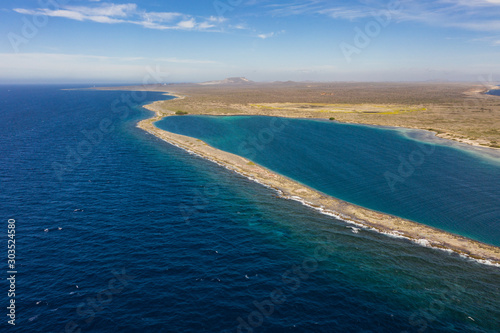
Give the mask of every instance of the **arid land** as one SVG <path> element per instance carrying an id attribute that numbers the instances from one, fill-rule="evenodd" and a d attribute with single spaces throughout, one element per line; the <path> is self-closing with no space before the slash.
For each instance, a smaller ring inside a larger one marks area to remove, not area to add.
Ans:
<path id="1" fill-rule="evenodd" d="M 118 89 L 160 91 L 187 97 L 182 99 L 154 102 L 146 107 L 151 110 L 168 116 L 179 112 L 191 114 L 218 115 L 262 115 L 301 118 L 324 118 L 346 123 L 355 123 L 423 129 L 436 132 L 439 137 L 485 147 L 500 148 L 500 97 L 483 94 L 495 86 L 489 85 L 462 83 L 299 83 L 294 82 L 260 83 L 242 83 L 203 85 L 199 84 L 181 84 L 122 87 Z"/>
<path id="2" fill-rule="evenodd" d="M 434 118 L 441 128 L 454 128 L 458 134 L 472 141 L 468 143 L 485 145 L 487 139 L 493 146 L 499 136 L 498 127 L 500 104 L 500 98 L 479 94 L 487 89 L 461 84 L 448 86 L 432 84 L 416 85 L 375 84 L 372 88 L 369 84 L 356 84 L 343 90 L 344 97 L 338 96 L 334 100 L 335 92 L 328 93 L 326 87 L 337 86 L 337 95 L 343 95 L 339 92 L 341 84 L 268 84 L 268 89 L 264 89 L 265 84 L 240 86 L 224 85 L 197 86 L 193 85 L 178 85 L 110 88 L 108 89 L 162 91 L 177 95 L 177 99 L 152 103 L 146 107 L 155 112 L 153 117 L 139 122 L 138 127 L 172 144 L 210 160 L 274 189 L 284 198 L 301 200 L 308 206 L 339 217 L 358 226 L 405 238 L 426 246 L 448 250 L 476 259 L 500 265 L 500 248 L 473 240 L 412 221 L 387 214 L 370 210 L 329 196 L 258 165 L 243 157 L 219 150 L 198 139 L 161 130 L 153 124 L 166 116 L 173 116 L 180 111 L 192 114 L 223 115 L 267 115 L 291 117 L 334 118 L 339 121 L 394 126 L 423 128 L 417 125 L 432 124 L 435 131 L 439 128 L 430 121 Z M 470 98 L 477 98 L 481 106 L 460 112 L 452 107 Z M 488 138 L 465 136 L 470 130 L 479 133 L 490 133 Z M 361 89 L 361 96 L 356 96 L 352 89 Z M 410 92 L 419 87 L 419 93 Z M 481 122 L 485 128 L 481 128 L 476 122 Z M 495 120 L 498 126 L 491 125 Z M 451 119 L 457 120 L 454 125 Z"/>

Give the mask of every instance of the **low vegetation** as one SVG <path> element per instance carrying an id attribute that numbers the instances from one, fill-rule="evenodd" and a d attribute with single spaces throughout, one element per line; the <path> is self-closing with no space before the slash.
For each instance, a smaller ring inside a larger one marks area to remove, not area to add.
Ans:
<path id="1" fill-rule="evenodd" d="M 475 139 L 480 144 L 497 148 L 500 138 L 500 97 L 475 93 L 485 89 L 480 85 L 465 83 L 312 83 L 277 82 L 275 83 L 257 83 L 241 85 L 226 84 L 205 86 L 196 84 L 180 84 L 149 86 L 144 89 L 173 92 L 187 97 L 183 99 L 155 102 L 155 108 L 170 113 L 173 108 L 179 114 L 242 115 L 246 114 L 328 119 L 348 123 L 358 123 L 428 129 L 436 132 L 441 136 L 456 139 Z"/>

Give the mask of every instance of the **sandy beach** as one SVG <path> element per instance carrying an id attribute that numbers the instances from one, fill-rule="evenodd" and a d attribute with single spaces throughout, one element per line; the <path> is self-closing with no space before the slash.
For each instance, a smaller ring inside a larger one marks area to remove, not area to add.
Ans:
<path id="1" fill-rule="evenodd" d="M 500 266 L 500 248 L 486 244 L 415 222 L 387 214 L 374 211 L 331 197 L 288 178 L 273 172 L 242 157 L 216 149 L 202 141 L 194 138 L 176 134 L 162 130 L 153 124 L 165 117 L 175 115 L 174 111 L 166 112 L 165 108 L 159 106 L 165 106 L 164 102 L 155 102 L 144 107 L 156 113 L 153 117 L 139 122 L 137 126 L 169 143 L 214 162 L 273 189 L 277 191 L 281 197 L 299 201 L 306 205 L 323 213 L 335 216 L 349 223 L 353 223 L 359 227 L 370 229 L 396 237 L 405 238 L 424 246 L 445 250 L 450 250 L 461 255 L 483 262 Z M 168 93 L 180 99 L 184 96 Z"/>

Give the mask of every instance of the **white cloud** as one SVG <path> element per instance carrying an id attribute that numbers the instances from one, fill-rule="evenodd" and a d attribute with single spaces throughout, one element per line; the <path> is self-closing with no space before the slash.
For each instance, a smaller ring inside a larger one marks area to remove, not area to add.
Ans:
<path id="1" fill-rule="evenodd" d="M 45 15 L 51 17 L 58 17 L 70 19 L 80 21 L 92 21 L 100 23 L 122 23 L 126 21 L 120 19 L 116 19 L 109 16 L 101 15 L 96 15 L 90 16 L 77 11 L 69 10 L 50 10 L 46 9 L 36 10 L 29 10 L 17 8 L 13 10 L 21 14 L 34 15 Z"/>
<path id="2" fill-rule="evenodd" d="M 210 16 L 208 20 L 208 21 L 213 22 L 222 23 L 226 21 L 227 21 L 227 19 L 223 17 L 220 17 Z"/>
<path id="3" fill-rule="evenodd" d="M 215 25 L 208 22 L 202 22 L 204 23 L 200 23 L 198 26 L 199 29 L 203 30 L 215 27 Z"/>
<path id="4" fill-rule="evenodd" d="M 239 25 L 229 26 L 235 29 L 241 30 L 245 30 L 249 29 L 246 25 L 242 24 L 237 24 Z"/>
<path id="5" fill-rule="evenodd" d="M 436 3 L 430 2 L 424 2 L 420 4 L 414 1 L 403 7 L 397 16 L 399 20 L 414 21 L 436 26 L 451 27 L 469 30 L 487 32 L 496 32 L 500 31 L 500 20 L 497 19 L 500 15 L 500 0 L 442 0 Z"/>
<path id="6" fill-rule="evenodd" d="M 105 23 L 110 24 L 123 23 L 127 21 L 116 19 L 115 19 L 105 16 L 90 16 L 89 15 L 88 20 L 99 23 Z"/>
<path id="7" fill-rule="evenodd" d="M 57 17 L 63 17 L 75 20 L 82 21 L 85 19 L 85 16 L 79 13 L 74 12 L 65 10 L 31 10 L 19 8 L 15 8 L 14 11 L 21 14 L 30 15 L 43 15 Z"/>
<path id="8" fill-rule="evenodd" d="M 142 15 L 145 20 L 153 22 L 153 21 L 160 22 L 170 22 L 180 17 L 183 17 L 184 15 L 180 13 L 172 12 L 144 12 Z"/>
<path id="9" fill-rule="evenodd" d="M 274 32 L 258 34 L 257 37 L 263 39 L 269 39 L 267 38 L 275 37 L 281 34 L 285 33 L 285 30 L 282 30 L 278 32 Z"/>
<path id="10" fill-rule="evenodd" d="M 500 0 L 440 0 L 444 3 L 456 4 L 457 5 L 471 7 L 482 7 L 500 5 Z"/>
<path id="11" fill-rule="evenodd" d="M 68 10 L 80 13 L 87 16 L 98 16 L 121 17 L 123 18 L 128 16 L 132 13 L 136 12 L 137 8 L 137 4 L 124 4 L 120 5 L 112 4 L 103 4 L 103 5 L 96 7 L 72 6 L 65 6 L 64 8 Z"/>
<path id="12" fill-rule="evenodd" d="M 389 3 L 398 4 L 392 1 L 382 3 L 370 0 L 355 2 L 351 5 L 333 6 L 331 1 L 321 0 L 296 0 L 291 4 L 270 5 L 270 14 L 279 16 L 302 15 L 325 15 L 337 20 L 354 20 L 372 19 L 374 13 L 384 11 L 390 14 L 393 23 L 405 21 L 411 21 L 433 26 L 452 27 L 468 30 L 496 32 L 500 31 L 500 0 L 408 0 L 400 1 L 397 9 L 388 7 Z"/>
<path id="13" fill-rule="evenodd" d="M 51 10 L 49 9 L 40 9 L 32 10 L 20 8 L 15 8 L 14 11 L 22 14 L 31 15 L 45 15 L 51 17 L 58 17 L 81 21 L 92 21 L 100 23 L 106 23 L 110 24 L 115 23 L 122 23 L 127 21 L 122 19 L 133 14 L 138 7 L 134 4 L 117 5 L 111 4 L 106 4 L 98 7 L 79 7 L 67 6 L 62 9 Z"/>
<path id="14" fill-rule="evenodd" d="M 196 22 L 195 19 L 191 19 L 183 21 L 177 23 L 177 27 L 185 29 L 192 29 L 196 26 Z"/>
<path id="15" fill-rule="evenodd" d="M 174 12 L 149 12 L 138 9 L 137 5 L 132 3 L 124 4 L 105 3 L 92 6 L 62 6 L 58 9 L 53 9 L 41 8 L 35 9 L 15 8 L 14 11 L 21 14 L 30 15 L 45 15 L 51 17 L 57 17 L 70 19 L 82 22 L 89 21 L 100 23 L 111 24 L 126 23 L 140 25 L 146 28 L 153 29 L 165 30 L 169 29 L 174 30 L 207 30 L 212 31 L 226 21 L 226 19 L 212 16 L 205 18 L 201 18 L 201 23 L 197 23 L 196 18 L 191 15 Z"/>
<path id="16" fill-rule="evenodd" d="M 370 16 L 371 14 L 365 11 L 351 9 L 341 8 L 331 8 L 325 10 L 319 11 L 320 14 L 324 14 L 329 16 L 333 18 L 338 18 L 352 20 L 360 18 L 362 18 Z"/>
<path id="17" fill-rule="evenodd" d="M 275 4 L 267 6 L 270 10 L 270 14 L 278 16 L 300 15 L 316 13 L 320 11 L 325 9 L 325 5 L 321 1 L 313 0 L 309 0 L 305 1 L 302 1 L 302 3 L 284 4 Z"/>
<path id="18" fill-rule="evenodd" d="M 271 33 L 263 34 L 259 34 L 258 37 L 262 39 L 265 39 L 273 37 L 276 34 L 273 32 L 269 32 Z"/>

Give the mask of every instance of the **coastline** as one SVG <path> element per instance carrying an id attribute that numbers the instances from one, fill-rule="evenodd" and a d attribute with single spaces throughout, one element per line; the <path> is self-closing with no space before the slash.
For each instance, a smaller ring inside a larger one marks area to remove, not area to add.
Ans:
<path id="1" fill-rule="evenodd" d="M 461 137 L 457 133 L 443 132 L 432 131 L 436 137 L 461 143 L 477 147 L 487 148 L 495 150 L 500 152 L 500 147 L 487 146 L 487 140 L 475 139 L 470 139 Z M 481 98 L 486 97 L 491 95 L 487 94 L 492 90 L 500 89 L 500 86 L 490 85 L 489 86 L 481 88 L 470 90 L 464 93 L 466 95 L 472 98 Z"/>
<path id="2" fill-rule="evenodd" d="M 454 252 L 486 264 L 490 264 L 500 267 L 500 248 L 415 222 L 387 214 L 378 212 L 340 200 L 322 193 L 291 179 L 271 171 L 243 157 L 219 150 L 198 139 L 169 132 L 160 129 L 153 124 L 168 116 L 174 115 L 173 110 L 166 114 L 165 109 L 154 106 L 157 101 L 143 107 L 154 112 L 153 117 L 140 121 L 136 126 L 171 144 L 209 160 L 277 191 L 281 197 L 298 201 L 325 214 L 334 216 L 349 223 L 395 237 L 408 239 L 423 246 Z M 185 96 L 174 93 L 165 94 L 183 99 Z"/>
<path id="3" fill-rule="evenodd" d="M 412 129 L 426 131 L 430 133 L 437 138 L 446 140 L 456 144 L 456 143 L 488 150 L 500 157 L 500 145 L 496 146 L 490 145 L 488 140 L 477 138 L 473 138 L 467 137 L 462 134 L 453 131 L 442 129 L 434 129 L 423 126 L 418 126 L 407 124 L 384 124 L 368 121 L 338 120 L 340 123 L 353 124 L 388 127 L 404 129 Z M 260 108 L 261 109 L 245 109 L 244 112 L 223 112 L 225 113 L 215 112 L 207 109 L 197 110 L 189 114 L 204 115 L 215 115 L 234 116 L 247 115 L 272 116 L 288 118 L 302 118 L 296 114 L 282 110 L 278 113 L 271 109 L 268 110 Z M 479 88 L 463 92 L 468 98 L 477 99 L 490 98 L 491 96 L 487 94 L 490 90 L 498 88 L 497 86 L 491 86 L 487 88 Z M 174 115 L 175 113 L 166 109 L 163 101 L 157 101 L 145 106 L 148 110 L 167 115 Z M 324 116 L 319 114 L 305 116 L 304 118 L 317 119 L 322 119 L 327 120 L 329 116 Z M 168 94 L 172 96 L 178 97 L 178 99 L 186 99 L 183 95 L 174 92 Z"/>
<path id="4" fill-rule="evenodd" d="M 498 86 L 490 84 L 427 84 L 351 83 L 347 82 L 327 83 L 279 83 L 254 82 L 250 84 L 235 84 L 205 85 L 193 83 L 179 84 L 93 88 L 100 90 L 129 90 L 167 92 L 185 96 L 189 98 L 153 102 L 147 108 L 167 115 L 174 114 L 171 110 L 200 115 L 228 116 L 233 115 L 251 115 L 332 120 L 342 123 L 409 129 L 417 129 L 428 133 L 446 145 L 456 144 L 459 149 L 470 147 L 478 147 L 488 154 L 500 157 L 500 132 L 496 124 L 500 118 L 500 108 L 499 97 L 487 93 Z"/>

